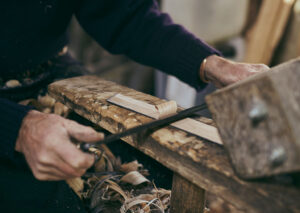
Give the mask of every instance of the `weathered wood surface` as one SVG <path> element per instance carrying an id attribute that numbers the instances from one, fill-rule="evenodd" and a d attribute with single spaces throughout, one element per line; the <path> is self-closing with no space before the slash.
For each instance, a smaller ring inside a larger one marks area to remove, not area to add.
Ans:
<path id="1" fill-rule="evenodd" d="M 224 149 L 219 145 L 207 141 L 171 127 L 166 127 L 157 131 L 150 136 L 139 140 L 135 136 L 123 138 L 126 142 L 153 158 L 180 175 L 192 183 L 223 198 L 231 203 L 239 209 L 248 212 L 300 212 L 300 189 L 290 185 L 282 185 L 265 182 L 246 182 L 241 180 L 234 174 Z M 112 82 L 106 81 L 94 76 L 87 76 L 63 80 L 49 85 L 49 94 L 62 102 L 79 114 L 96 124 L 114 133 L 151 121 L 151 119 L 147 117 L 107 103 L 107 99 L 117 93 L 120 93 L 155 105 L 163 102 L 163 100 L 116 84 Z M 212 121 L 208 119 L 202 119 L 202 121 L 208 124 L 212 124 Z"/>
<path id="2" fill-rule="evenodd" d="M 205 204 L 205 192 L 206 191 L 201 188 L 186 180 L 186 179 L 175 173 L 174 172 L 172 186 L 171 207 L 170 212 L 175 213 L 202 213 L 204 212 Z"/>
<path id="3" fill-rule="evenodd" d="M 300 119 L 300 59 L 287 62 L 271 69 L 271 71 L 257 75 L 218 91 L 206 97 L 206 100 L 216 122 L 225 146 L 229 153 L 233 164 L 239 175 L 245 178 L 250 178 L 263 177 L 281 173 L 293 172 L 300 171 L 300 133 L 299 129 Z"/>

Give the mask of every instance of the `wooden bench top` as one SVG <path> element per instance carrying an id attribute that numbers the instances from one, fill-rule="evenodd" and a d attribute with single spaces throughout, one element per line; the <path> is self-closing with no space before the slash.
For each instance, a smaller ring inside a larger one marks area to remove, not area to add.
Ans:
<path id="1" fill-rule="evenodd" d="M 285 185 L 267 181 L 243 181 L 236 176 L 230 164 L 229 159 L 223 147 L 187 133 L 172 127 L 166 127 L 158 130 L 146 138 L 139 138 L 135 136 L 125 137 L 124 141 L 143 152 L 186 179 L 196 185 L 219 196 L 241 210 L 248 212 L 300 212 L 300 188 L 289 184 Z M 106 100 L 110 97 L 118 93 L 153 104 L 159 104 L 165 101 L 160 99 L 94 76 L 83 76 L 64 80 L 53 83 L 49 86 L 49 94 L 59 101 L 65 104 L 77 113 L 94 123 L 111 132 L 116 133 L 135 126 L 151 121 L 152 119 L 128 110 L 108 103 Z M 206 118 L 200 118 L 199 120 L 207 124 L 213 125 L 212 121 Z"/>

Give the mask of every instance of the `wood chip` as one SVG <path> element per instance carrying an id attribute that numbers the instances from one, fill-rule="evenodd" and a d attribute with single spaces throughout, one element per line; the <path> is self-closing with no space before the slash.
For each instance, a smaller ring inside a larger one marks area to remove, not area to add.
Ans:
<path id="1" fill-rule="evenodd" d="M 133 171 L 131 172 L 130 172 L 121 178 L 120 181 L 128 183 L 137 186 L 135 185 L 139 185 L 146 182 L 150 182 L 150 181 L 138 172 L 137 171 Z"/>
<path id="2" fill-rule="evenodd" d="M 5 83 L 5 86 L 9 88 L 14 88 L 22 85 L 21 84 L 18 80 L 12 79 L 14 80 L 10 80 Z"/>
<path id="3" fill-rule="evenodd" d="M 66 180 L 66 181 L 68 184 L 79 197 L 82 198 L 81 193 L 82 192 L 84 187 L 84 183 L 82 179 L 78 177 L 79 178 L 75 178 Z"/>
<path id="4" fill-rule="evenodd" d="M 120 170 L 121 171 L 125 173 L 128 173 L 134 171 L 138 171 L 140 167 L 141 168 L 143 167 L 141 163 L 140 165 L 136 159 L 135 161 L 133 161 L 129 163 L 122 164 Z"/>
<path id="5" fill-rule="evenodd" d="M 56 102 L 54 98 L 53 98 L 48 95 L 44 96 L 39 96 L 38 98 L 38 102 L 45 107 L 50 107 L 50 108 L 54 106 L 55 102 Z"/>

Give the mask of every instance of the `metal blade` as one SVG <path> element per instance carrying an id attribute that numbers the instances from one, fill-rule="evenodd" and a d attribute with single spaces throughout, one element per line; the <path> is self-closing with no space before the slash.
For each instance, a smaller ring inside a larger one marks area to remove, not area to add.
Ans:
<path id="1" fill-rule="evenodd" d="M 102 144 L 106 144 L 119 140 L 123 137 L 127 136 L 147 130 L 148 131 L 155 129 L 161 128 L 179 120 L 189 117 L 193 115 L 197 112 L 207 109 L 207 105 L 205 103 L 198 106 L 196 106 L 183 110 L 179 112 L 175 115 L 167 117 L 163 119 L 153 121 L 136 127 L 132 128 L 120 133 L 114 134 L 108 136 L 103 140 L 99 141 L 95 143 L 81 143 L 80 145 L 80 149 L 88 153 L 90 148 L 96 148 L 100 145 Z"/>

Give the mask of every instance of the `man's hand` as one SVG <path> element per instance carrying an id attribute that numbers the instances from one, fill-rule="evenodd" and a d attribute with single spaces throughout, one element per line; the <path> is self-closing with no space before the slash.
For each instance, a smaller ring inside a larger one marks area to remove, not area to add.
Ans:
<path id="1" fill-rule="evenodd" d="M 237 82 L 257 73 L 267 71 L 269 70 L 269 67 L 263 64 L 255 64 L 239 63 L 231 61 L 215 55 L 214 55 L 207 57 L 207 61 L 204 70 L 206 78 L 211 82 L 218 88 L 220 88 L 231 84 Z"/>
<path id="2" fill-rule="evenodd" d="M 98 133 L 90 127 L 83 126 L 73 121 L 65 119 L 57 115 L 40 113 L 39 111 L 32 110 L 25 116 L 20 129 L 15 149 L 19 152 L 23 153 L 35 177 L 40 180 L 62 180 L 82 176 L 89 167 L 91 167 L 94 162 L 94 156 L 91 154 L 84 153 L 76 148 L 76 146 L 71 142 L 71 138 L 84 142 L 94 142 L 100 140 L 104 137 L 102 133 Z"/>

